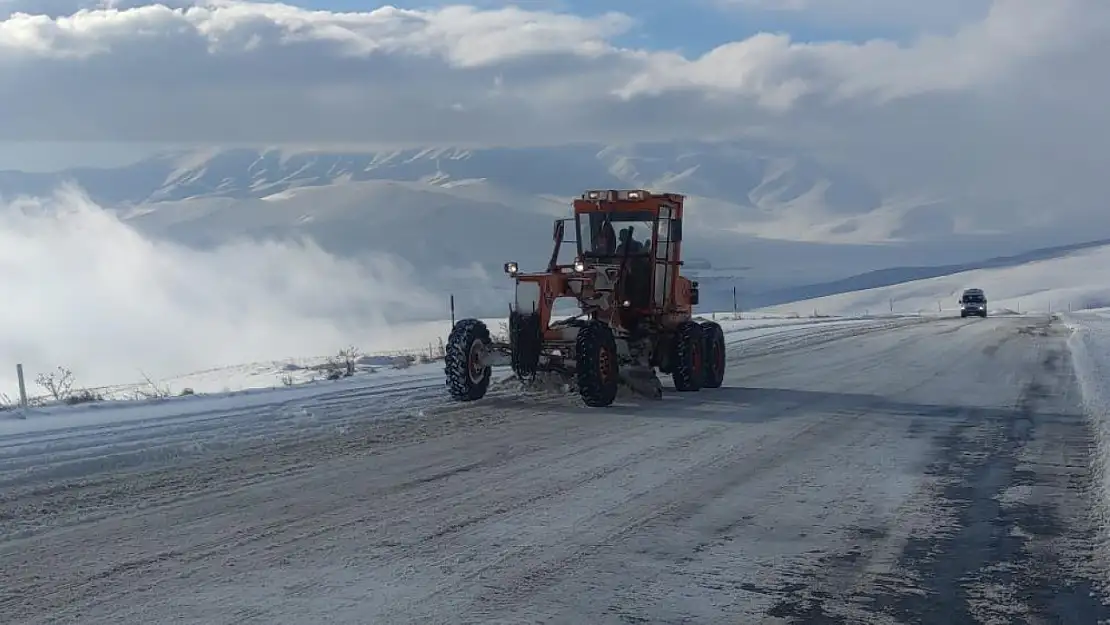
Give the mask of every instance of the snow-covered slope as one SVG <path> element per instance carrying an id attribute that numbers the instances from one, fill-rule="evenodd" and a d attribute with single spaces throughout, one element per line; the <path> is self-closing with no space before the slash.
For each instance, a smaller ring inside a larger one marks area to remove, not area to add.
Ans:
<path id="1" fill-rule="evenodd" d="M 674 188 L 688 194 L 720 199 L 747 209 L 746 219 L 763 222 L 773 219 L 773 213 L 804 206 L 811 215 L 842 216 L 863 214 L 881 205 L 882 197 L 865 179 L 821 165 L 805 157 L 757 146 L 735 144 L 673 143 L 630 146 L 581 145 L 538 148 L 494 148 L 480 149 L 434 148 L 392 151 L 337 152 L 284 149 L 215 149 L 163 154 L 120 169 L 78 169 L 52 174 L 0 173 L 0 193 L 43 193 L 67 178 L 81 184 L 97 202 L 135 204 L 202 197 L 259 198 L 292 188 L 371 180 L 420 181 L 443 186 L 482 180 L 502 189 L 532 196 L 576 194 L 585 188 L 637 186 Z"/>
<path id="2" fill-rule="evenodd" d="M 263 389 L 335 385 L 335 380 L 326 380 L 328 369 L 351 353 L 356 377 L 384 374 L 390 376 L 414 366 L 427 365 L 428 361 L 439 362 L 437 382 L 442 386 L 442 367 L 443 345 L 450 330 L 450 321 L 414 322 L 394 327 L 388 340 L 352 346 L 344 350 L 345 354 L 313 354 L 217 367 L 176 375 L 143 379 L 117 379 L 98 385 L 81 384 L 90 378 L 106 382 L 104 376 L 91 372 L 75 380 L 74 391 L 86 389 L 122 408 L 128 408 L 136 400 L 156 395 L 164 399 L 179 397 L 233 393 Z M 776 334 L 787 340 L 796 332 L 817 327 L 829 329 L 858 325 L 867 321 L 862 319 L 807 319 L 770 315 L 750 315 L 739 319 L 724 313 L 710 313 L 724 328 L 728 344 L 756 338 L 768 341 Z M 27 389 L 36 413 L 71 413 L 89 409 L 87 405 L 42 407 L 50 402 L 43 388 L 31 383 Z M 11 415 L 18 381 L 10 373 L 0 370 L 0 419 Z M 503 337 L 508 327 L 504 317 L 482 319 L 494 335 Z M 43 371 L 28 367 L 27 374 L 31 379 Z M 135 368 L 142 370 L 149 363 L 135 362 Z"/>
<path id="3" fill-rule="evenodd" d="M 788 149 L 754 143 L 718 142 L 651 143 L 632 145 L 580 145 L 534 148 L 430 148 L 409 150 L 348 152 L 284 149 L 212 149 L 162 154 L 125 167 L 108 169 L 83 168 L 54 173 L 0 172 L 0 195 L 46 194 L 63 181 L 76 182 L 100 205 L 147 206 L 200 198 L 258 199 L 293 189 L 375 180 L 418 182 L 439 188 L 480 183 L 502 195 L 533 203 L 551 197 L 566 198 L 588 188 L 640 187 L 671 190 L 692 196 L 693 215 L 723 232 L 748 234 L 779 240 L 848 243 L 933 240 L 943 237 L 1009 232 L 1021 227 L 1011 216 L 1000 222 L 995 211 L 968 210 L 967 204 L 921 189 L 885 190 L 865 172 L 848 172 Z"/>
<path id="4" fill-rule="evenodd" d="M 689 196 L 685 230 L 688 273 L 700 278 L 706 308 L 730 307 L 734 287 L 744 309 L 798 299 L 790 289 L 819 285 L 804 296 L 855 289 L 870 277 L 833 286 L 827 283 L 890 267 L 951 265 L 1110 236 L 1110 223 L 1060 221 L 1054 230 L 1028 227 L 1011 212 L 1000 222 L 997 209 L 917 190 L 892 190 L 858 172 L 846 172 L 787 149 L 748 142 L 676 142 L 617 146 L 583 145 L 536 148 L 433 149 L 351 152 L 281 149 L 212 149 L 159 155 L 126 167 L 107 169 L 77 169 L 51 174 L 0 171 L 0 198 L 23 194 L 47 195 L 64 182 L 76 183 L 95 202 L 144 234 L 197 248 L 211 248 L 243 238 L 258 240 L 310 238 L 328 253 L 341 257 L 383 256 L 418 273 L 424 289 L 437 293 L 455 292 L 475 314 L 496 314 L 503 307 L 508 284 L 498 270 L 507 259 L 538 268 L 549 253 L 551 219 L 569 214 L 569 199 L 588 187 L 640 187 L 681 192 Z"/>
<path id="5" fill-rule="evenodd" d="M 958 310 L 957 299 L 964 288 L 975 287 L 984 289 L 993 310 L 1032 311 L 1063 311 L 1104 307 L 1110 305 L 1110 245 L 1103 245 L 1054 258 L 1034 261 L 1007 267 L 980 269 L 871 289 L 854 291 L 766 308 L 767 312 L 795 311 L 809 313 L 815 310 L 822 314 L 841 315 L 889 312 L 892 305 L 895 312 Z"/>
<path id="6" fill-rule="evenodd" d="M 834 281 L 783 288 L 755 294 L 749 304 L 749 308 L 759 308 L 849 292 L 893 286 L 912 281 L 923 280 L 978 270 L 1009 268 L 1036 262 L 1065 257 L 1089 249 L 1110 245 L 1110 240 L 1104 239 L 1061 246 L 1056 246 L 1032 250 L 1017 254 L 946 265 L 898 266 L 871 271 Z"/>
<path id="7" fill-rule="evenodd" d="M 119 210 L 122 219 L 146 234 L 197 247 L 210 247 L 245 237 L 258 239 L 310 237 L 328 251 L 339 256 L 390 255 L 414 266 L 432 291 L 454 292 L 472 305 L 489 301 L 490 292 L 502 292 L 492 308 L 482 309 L 475 314 L 497 314 L 508 299 L 509 282 L 499 272 L 506 260 L 518 261 L 527 269 L 540 269 L 550 253 L 552 220 L 570 215 L 570 197 L 532 196 L 480 181 L 449 185 L 423 182 L 373 180 L 286 189 L 260 198 L 207 197 L 154 203 Z M 838 244 L 769 238 L 720 227 L 728 218 L 721 202 L 694 197 L 686 214 L 685 249 L 691 262 L 685 273 L 701 280 L 705 309 L 731 307 L 733 286 L 740 285 L 747 307 L 765 291 L 832 280 L 907 261 L 930 262 L 939 257 L 978 262 L 994 248 L 987 246 L 958 247 L 962 255 L 940 253 L 952 244 L 949 240 L 892 246 Z M 789 301 L 788 293 L 779 291 L 770 302 Z"/>

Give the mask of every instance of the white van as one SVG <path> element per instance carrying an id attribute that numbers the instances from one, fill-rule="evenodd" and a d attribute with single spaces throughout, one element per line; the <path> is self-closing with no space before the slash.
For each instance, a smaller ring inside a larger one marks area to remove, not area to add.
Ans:
<path id="1" fill-rule="evenodd" d="M 976 288 L 970 288 L 963 291 L 962 295 L 959 301 L 961 310 L 961 318 L 965 318 L 971 315 L 977 315 L 983 318 L 987 318 L 987 300 L 983 290 Z"/>

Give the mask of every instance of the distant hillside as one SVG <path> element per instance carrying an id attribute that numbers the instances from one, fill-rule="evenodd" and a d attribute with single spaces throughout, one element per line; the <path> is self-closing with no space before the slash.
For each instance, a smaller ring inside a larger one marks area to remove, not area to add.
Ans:
<path id="1" fill-rule="evenodd" d="M 0 196 L 47 194 L 63 182 L 77 183 L 98 203 L 109 206 L 137 206 L 193 199 L 260 199 L 295 189 L 374 181 L 398 181 L 445 187 L 480 183 L 512 195 L 530 198 L 568 198 L 591 188 L 643 188 L 678 192 L 691 196 L 691 217 L 725 232 L 779 240 L 850 244 L 923 241 L 978 232 L 979 228 L 998 225 L 993 211 L 981 211 L 982 222 L 955 202 L 915 196 L 889 197 L 864 175 L 843 170 L 795 151 L 755 142 L 652 142 L 629 145 L 577 145 L 535 148 L 494 148 L 468 149 L 445 147 L 390 151 L 343 152 L 236 148 L 167 153 L 119 168 L 80 168 L 54 173 L 0 172 Z"/>
<path id="2" fill-rule="evenodd" d="M 816 186 L 828 187 L 821 199 L 835 213 L 862 213 L 881 205 L 882 197 L 862 179 L 828 168 L 803 157 L 734 143 L 712 144 L 699 142 L 626 146 L 588 145 L 535 148 L 494 148 L 480 149 L 436 148 L 355 153 L 240 149 L 221 149 L 165 154 L 128 166 L 108 169 L 82 168 L 55 173 L 0 172 L 0 193 L 44 193 L 64 179 L 73 180 L 86 189 L 98 202 L 130 204 L 201 197 L 258 198 L 295 187 L 318 186 L 352 181 L 395 180 L 448 184 L 480 179 L 512 191 L 532 195 L 574 195 L 586 188 L 617 188 L 631 186 L 665 187 L 751 206 L 795 200 L 811 193 Z"/>
<path id="3" fill-rule="evenodd" d="M 147 235 L 203 249 L 243 238 L 260 240 L 310 238 L 328 252 L 345 257 L 374 257 L 411 266 L 430 291 L 456 294 L 491 314 L 500 313 L 509 287 L 499 268 L 506 259 L 537 268 L 549 252 L 551 219 L 570 215 L 570 199 L 588 188 L 646 188 L 687 194 L 684 251 L 689 262 L 685 270 L 702 281 L 704 308 L 731 308 L 733 288 L 743 309 L 983 267 L 983 258 L 1012 257 L 989 262 L 1023 262 L 1029 249 L 1071 244 L 1104 230 L 1098 223 L 1058 220 L 1048 227 L 1001 220 L 998 206 L 887 196 L 865 176 L 840 170 L 787 149 L 736 141 L 475 149 L 447 148 L 349 153 L 235 148 L 164 154 L 120 168 L 83 168 L 54 173 L 0 172 L 0 196 L 47 195 L 64 183 L 75 183 L 96 202 Z"/>
<path id="4" fill-rule="evenodd" d="M 896 312 L 937 311 L 938 307 L 949 312 L 959 311 L 956 301 L 962 289 L 973 287 L 981 288 L 986 292 L 992 311 L 1057 311 L 1110 307 L 1110 242 L 1105 241 L 1075 246 L 1070 251 L 1061 249 L 1033 251 L 1022 259 L 1015 257 L 985 262 L 978 268 L 944 275 L 862 290 L 858 290 L 771 306 L 763 309 L 769 312 L 817 312 L 833 315 L 873 314 L 888 312 L 892 302 Z"/>
<path id="5" fill-rule="evenodd" d="M 1110 238 L 1100 240 L 1040 249 L 1019 254 L 963 263 L 936 266 L 896 267 L 872 271 L 840 280 L 796 287 L 771 290 L 753 295 L 751 305 L 759 307 L 823 297 L 836 294 L 895 285 L 913 281 L 951 275 L 974 270 L 1013 267 L 1033 262 L 1067 256 L 1077 251 L 1110 245 Z"/>

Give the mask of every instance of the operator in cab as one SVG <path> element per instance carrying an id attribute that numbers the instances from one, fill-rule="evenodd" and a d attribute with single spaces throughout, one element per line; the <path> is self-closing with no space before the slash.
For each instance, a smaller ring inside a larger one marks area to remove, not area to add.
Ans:
<path id="1" fill-rule="evenodd" d="M 630 226 L 620 231 L 620 244 L 617 250 L 617 255 L 624 255 L 626 252 L 634 254 L 642 251 L 643 245 L 633 237 L 633 227 Z"/>

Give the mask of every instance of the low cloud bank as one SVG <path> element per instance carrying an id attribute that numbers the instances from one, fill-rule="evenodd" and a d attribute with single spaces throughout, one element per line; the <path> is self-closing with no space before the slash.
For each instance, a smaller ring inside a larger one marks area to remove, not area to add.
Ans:
<path id="1" fill-rule="evenodd" d="M 155 378 L 231 364 L 327 353 L 352 344 L 364 349 L 394 349 L 408 346 L 389 319 L 446 315 L 444 298 L 421 288 L 405 263 L 395 258 L 376 256 L 358 262 L 337 258 L 310 242 L 236 242 L 211 250 L 198 250 L 145 237 L 75 188 L 62 188 L 49 197 L 0 200 L 0 284 L 5 292 L 0 303 L 0 392 L 16 397 L 15 365 L 23 362 L 31 395 L 41 392 L 33 383 L 35 375 L 61 365 L 71 369 L 83 387 L 141 380 L 140 371 Z"/>

